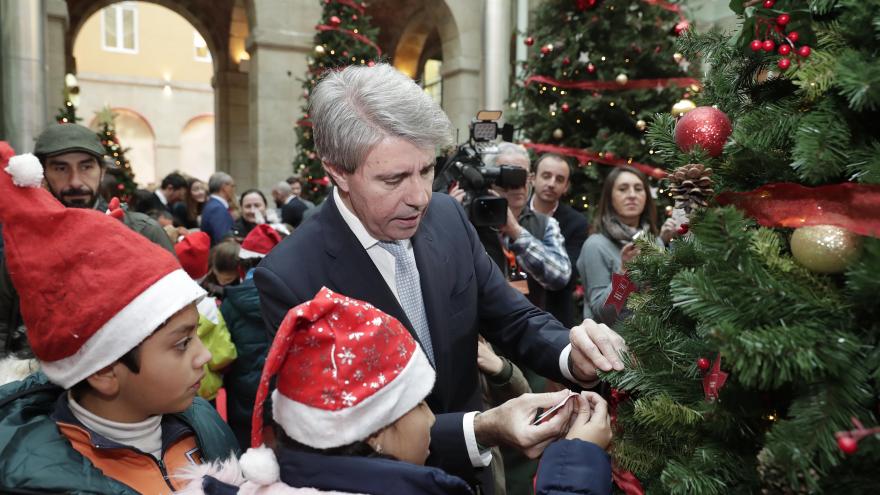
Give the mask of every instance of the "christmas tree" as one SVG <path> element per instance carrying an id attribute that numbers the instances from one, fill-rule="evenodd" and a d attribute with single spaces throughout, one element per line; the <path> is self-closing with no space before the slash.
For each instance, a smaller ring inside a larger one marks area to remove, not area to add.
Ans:
<path id="1" fill-rule="evenodd" d="M 59 109 L 55 118 L 58 123 L 75 123 L 81 120 L 76 114 L 76 108 L 79 98 L 79 89 L 76 77 L 72 74 L 65 75 L 65 86 L 63 91 L 64 99 L 64 106 Z"/>
<path id="2" fill-rule="evenodd" d="M 366 3 L 349 0 L 322 0 L 323 10 L 320 24 L 316 26 L 315 45 L 313 56 L 308 59 L 308 69 L 302 85 L 305 104 L 302 109 L 302 118 L 296 123 L 297 155 L 294 160 L 294 172 L 302 177 L 306 185 L 303 191 L 303 195 L 315 201 L 320 200 L 325 195 L 330 183 L 315 152 L 311 124 L 308 119 L 308 98 L 311 91 L 325 72 L 354 64 L 373 65 L 382 54 L 381 50 L 376 43 L 378 28 L 371 26 L 371 18 L 366 13 Z"/>
<path id="3" fill-rule="evenodd" d="M 122 147 L 117 136 L 114 123 L 115 116 L 109 107 L 105 107 L 102 111 L 98 113 L 97 121 L 100 129 L 97 133 L 105 149 L 106 156 L 113 162 L 106 172 L 116 176 L 118 190 L 114 195 L 124 202 L 129 202 L 137 187 L 133 170 L 125 154 L 129 149 Z"/>
<path id="4" fill-rule="evenodd" d="M 607 166 L 634 165 L 652 176 L 659 177 L 658 162 L 651 154 L 645 139 L 646 121 L 657 112 L 684 111 L 694 107 L 688 98 L 699 89 L 697 80 L 689 77 L 697 65 L 674 49 L 676 36 L 687 30 L 689 25 L 677 3 L 659 0 L 547 0 L 534 13 L 533 27 L 525 41 L 530 51 L 522 75 L 512 93 L 513 123 L 532 150 L 538 153 L 551 151 L 575 158 L 580 166 L 571 179 L 570 204 L 581 211 L 595 203 L 601 190 L 600 180 L 610 171 Z"/>
<path id="5" fill-rule="evenodd" d="M 643 287 L 627 301 L 634 314 L 619 327 L 629 346 L 626 371 L 604 374 L 613 387 L 615 482 L 627 493 L 639 493 L 638 482 L 648 493 L 699 494 L 756 493 L 880 493 L 880 439 L 877 427 L 880 390 L 880 305 L 875 301 L 880 288 L 880 141 L 873 125 L 880 107 L 880 73 L 876 62 L 880 45 L 880 0 L 732 0 L 731 7 L 744 19 L 740 33 L 685 34 L 677 45 L 686 58 L 700 53 L 711 66 L 696 101 L 701 106 L 679 119 L 659 113 L 648 132 L 656 156 L 669 166 L 668 182 L 678 207 L 689 220 L 666 252 L 642 241 L 642 255 L 630 264 L 628 275 Z"/>

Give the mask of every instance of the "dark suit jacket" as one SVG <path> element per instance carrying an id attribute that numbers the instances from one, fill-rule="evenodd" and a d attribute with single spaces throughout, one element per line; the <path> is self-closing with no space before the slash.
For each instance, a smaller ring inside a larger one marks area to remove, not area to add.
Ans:
<path id="1" fill-rule="evenodd" d="M 296 197 L 293 197 L 289 202 L 282 206 L 281 211 L 282 222 L 293 227 L 298 227 L 302 221 L 304 212 L 309 208 L 303 201 Z"/>
<path id="2" fill-rule="evenodd" d="M 482 409 L 476 361 L 478 327 L 483 330 L 483 335 L 506 355 L 554 380 L 563 381 L 558 362 L 561 351 L 568 343 L 568 331 L 548 314 L 534 307 L 517 291 L 511 288 L 480 242 L 464 211 L 455 200 L 444 194 L 435 194 L 416 234 L 412 239 L 436 361 L 437 381 L 427 402 L 438 417 L 432 431 L 431 457 L 429 463 L 473 482 L 476 474 L 468 456 L 462 426 L 464 413 Z M 276 331 L 289 309 L 312 298 L 324 286 L 345 295 L 368 302 L 399 320 L 416 336 L 406 315 L 369 256 L 341 216 L 333 199 L 329 197 L 318 213 L 275 248 L 257 267 L 254 278 L 260 294 L 263 316 L 272 332 Z M 491 484 L 482 488 L 492 491 Z"/>
<path id="3" fill-rule="evenodd" d="M 226 206 L 220 201 L 213 197 L 209 197 L 202 212 L 201 230 L 209 234 L 212 245 L 219 243 L 232 229 L 233 223 L 233 219 Z"/>
<path id="4" fill-rule="evenodd" d="M 559 224 L 561 233 L 565 240 L 565 248 L 573 268 L 569 283 L 563 288 L 559 290 L 548 290 L 546 296 L 546 310 L 552 314 L 568 328 L 580 323 L 582 319 L 578 318 L 573 293 L 578 278 L 575 266 L 583 245 L 589 234 L 589 224 L 584 216 L 567 204 L 560 203 L 553 216 Z"/>
<path id="5" fill-rule="evenodd" d="M 172 214 L 172 209 L 171 205 L 166 205 L 157 197 L 155 191 L 154 193 L 138 202 L 136 211 L 147 214 L 154 210 L 159 211 L 165 210 Z"/>

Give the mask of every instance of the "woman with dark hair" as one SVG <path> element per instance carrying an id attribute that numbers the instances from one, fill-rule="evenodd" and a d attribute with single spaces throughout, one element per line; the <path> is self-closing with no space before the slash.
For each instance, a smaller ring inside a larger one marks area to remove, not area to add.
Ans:
<path id="1" fill-rule="evenodd" d="M 403 324 L 369 304 L 322 288 L 314 299 L 291 309 L 279 328 L 265 361 L 252 417 L 251 444 L 260 447 L 249 449 L 236 464 L 234 458 L 220 466 L 195 466 L 181 476 L 194 479 L 181 494 L 271 493 L 314 494 L 314 489 L 335 493 L 433 495 L 472 495 L 471 487 L 462 479 L 434 467 L 425 466 L 435 417 L 425 401 L 435 382 L 435 372 L 426 355 Z M 548 495 L 578 494 L 585 495 L 611 494 L 611 462 L 604 450 L 613 437 L 606 402 L 597 394 L 585 391 L 579 395 L 566 390 L 550 394 L 525 395 L 513 400 L 528 401 L 534 405 L 532 412 L 563 403 L 545 422 L 515 415 L 510 419 L 533 431 L 555 431 L 563 425 L 570 425 L 564 439 L 557 439 L 545 449 L 537 475 L 536 493 Z M 270 393 L 270 381 L 275 384 L 271 402 L 275 451 L 263 446 L 263 406 Z"/>
<path id="2" fill-rule="evenodd" d="M 239 203 L 241 210 L 241 216 L 233 223 L 233 230 L 235 237 L 244 239 L 257 225 L 266 223 L 267 205 L 267 201 L 265 196 L 259 189 L 250 189 L 241 194 Z"/>
<path id="3" fill-rule="evenodd" d="M 173 214 L 178 225 L 190 229 L 195 229 L 199 227 L 201 211 L 204 207 L 208 197 L 207 186 L 204 182 L 198 179 L 189 177 L 187 180 L 187 187 L 186 192 L 182 201 L 175 203 L 173 210 Z"/>
<path id="4" fill-rule="evenodd" d="M 650 193 L 650 188 L 647 177 L 640 171 L 631 167 L 620 167 L 611 171 L 604 183 L 601 197 L 592 225 L 592 234 L 584 244 L 577 262 L 577 268 L 585 284 L 584 297 L 584 317 L 611 326 L 621 316 L 614 305 L 605 304 L 612 291 L 612 274 L 623 272 L 622 267 L 639 254 L 639 249 L 633 242 L 642 235 L 654 238 L 660 247 L 671 238 L 674 232 L 672 221 L 664 223 L 662 232 L 658 232 L 656 207 Z"/>

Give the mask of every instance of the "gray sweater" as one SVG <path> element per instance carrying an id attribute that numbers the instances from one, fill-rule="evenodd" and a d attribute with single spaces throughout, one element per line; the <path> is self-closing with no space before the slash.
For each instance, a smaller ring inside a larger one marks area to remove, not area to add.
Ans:
<path id="1" fill-rule="evenodd" d="M 621 259 L 620 255 L 621 247 L 602 234 L 591 234 L 584 244 L 577 262 L 577 268 L 584 285 L 584 317 L 611 326 L 620 318 L 626 316 L 628 310 L 625 310 L 619 316 L 613 306 L 604 304 L 612 290 L 611 279 L 612 273 L 621 273 Z M 656 242 L 662 247 L 662 241 L 658 238 Z"/>

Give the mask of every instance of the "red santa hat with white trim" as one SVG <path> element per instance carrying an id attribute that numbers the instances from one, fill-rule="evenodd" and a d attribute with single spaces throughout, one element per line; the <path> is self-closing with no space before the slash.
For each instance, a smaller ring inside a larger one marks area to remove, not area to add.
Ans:
<path id="1" fill-rule="evenodd" d="M 338 294 L 325 287 L 313 299 L 290 310 L 280 326 L 268 354 L 257 393 L 252 425 L 252 447 L 259 447 L 263 442 L 263 406 L 268 394 L 270 380 L 277 375 L 277 388 L 272 394 L 273 419 L 292 440 L 317 449 L 334 448 L 361 441 L 397 420 L 419 404 L 432 391 L 436 373 L 421 348 L 400 322 L 370 304 Z M 249 450 L 241 459 L 242 469 L 251 481 L 271 483 L 277 469 L 270 451 L 264 448 Z"/>
<path id="2" fill-rule="evenodd" d="M 129 228 L 112 216 L 89 209 L 67 208 L 42 187 L 42 166 L 33 154 L 13 156 L 13 151 L 6 143 L 0 142 L 0 221 L 3 225 L 6 262 L 12 281 L 20 296 L 21 312 L 27 330 L 30 346 L 49 380 L 65 388 L 69 388 L 117 360 L 148 337 L 175 313 L 204 296 L 205 292 L 183 271 L 173 255 Z"/>
<path id="3" fill-rule="evenodd" d="M 245 238 L 242 243 L 239 253 L 239 259 L 249 259 L 265 257 L 273 248 L 281 242 L 282 237 L 274 228 L 267 224 L 257 224 Z"/>

